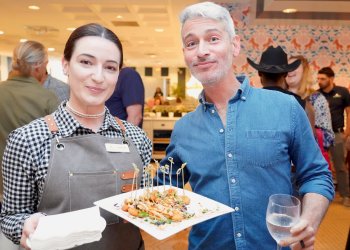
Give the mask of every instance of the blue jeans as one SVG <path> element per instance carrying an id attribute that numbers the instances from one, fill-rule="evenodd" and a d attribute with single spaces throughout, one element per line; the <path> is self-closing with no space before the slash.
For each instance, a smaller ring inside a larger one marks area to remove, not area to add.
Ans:
<path id="1" fill-rule="evenodd" d="M 347 168 L 345 162 L 345 155 L 346 153 L 344 140 L 343 135 L 343 133 L 335 133 L 335 145 L 330 148 L 330 151 L 333 164 L 334 168 L 336 172 L 336 175 L 338 190 L 342 198 L 343 197 L 349 197 L 349 180 Z"/>

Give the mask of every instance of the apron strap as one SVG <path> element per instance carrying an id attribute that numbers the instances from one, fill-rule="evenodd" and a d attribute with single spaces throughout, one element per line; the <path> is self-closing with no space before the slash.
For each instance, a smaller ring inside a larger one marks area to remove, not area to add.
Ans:
<path id="1" fill-rule="evenodd" d="M 53 115 L 50 114 L 50 115 L 45 116 L 44 119 L 47 124 L 49 129 L 51 133 L 56 133 L 58 132 L 58 128 L 56 122 L 54 120 Z"/>
<path id="2" fill-rule="evenodd" d="M 126 136 L 126 129 L 124 125 L 121 120 L 117 117 L 114 117 L 116 121 L 120 127 L 122 131 L 123 141 L 125 143 L 127 143 Z"/>
<path id="3" fill-rule="evenodd" d="M 47 124 L 50 131 L 50 132 L 54 134 L 58 132 L 59 130 L 55 121 L 54 120 L 53 115 L 50 114 L 50 115 L 45 116 L 44 119 Z M 124 125 L 120 119 L 116 117 L 115 118 L 116 121 L 120 127 L 122 131 L 123 142 L 126 143 L 128 143 L 126 139 L 126 129 Z"/>

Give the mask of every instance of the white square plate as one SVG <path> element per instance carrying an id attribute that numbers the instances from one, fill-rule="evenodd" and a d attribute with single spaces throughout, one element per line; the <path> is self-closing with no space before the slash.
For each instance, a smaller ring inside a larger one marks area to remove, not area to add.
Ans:
<path id="1" fill-rule="evenodd" d="M 174 187 L 171 187 L 177 190 L 178 194 L 182 195 L 183 191 L 190 199 L 190 203 L 187 207 L 189 213 L 193 213 L 195 214 L 192 218 L 184 220 L 180 222 L 173 222 L 170 224 L 166 224 L 159 226 L 152 224 L 144 218 L 139 218 L 131 216 L 128 212 L 123 211 L 121 208 L 126 198 L 135 197 L 135 192 L 137 192 L 136 197 L 144 193 L 143 189 L 117 195 L 94 202 L 94 204 L 126 220 L 135 225 L 157 239 L 162 240 L 198 223 L 202 222 L 221 215 L 232 212 L 232 208 L 208 198 L 189 191 Z M 153 187 L 153 190 L 158 190 L 161 192 L 165 189 L 169 189 L 169 185 Z"/>

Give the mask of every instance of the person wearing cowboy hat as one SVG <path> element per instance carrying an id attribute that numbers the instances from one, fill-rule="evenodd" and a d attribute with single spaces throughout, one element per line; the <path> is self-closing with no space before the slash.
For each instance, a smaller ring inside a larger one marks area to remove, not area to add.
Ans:
<path id="1" fill-rule="evenodd" d="M 275 47 L 269 46 L 262 54 L 259 64 L 256 63 L 249 58 L 247 58 L 248 63 L 254 68 L 259 71 L 258 72 L 263 89 L 278 91 L 286 94 L 294 96 L 295 98 L 305 111 L 308 117 L 313 132 L 315 135 L 315 113 L 311 103 L 303 99 L 298 95 L 288 90 L 285 80 L 287 76 L 288 72 L 293 71 L 299 67 L 301 63 L 301 60 L 296 60 L 288 65 L 288 59 L 287 55 L 283 49 L 279 46 Z"/>
<path id="2" fill-rule="evenodd" d="M 300 65 L 301 61 L 297 60 L 288 65 L 288 60 L 287 55 L 282 48 L 278 45 L 275 49 L 273 46 L 269 46 L 262 54 L 259 64 L 255 63 L 251 59 L 247 58 L 248 63 L 255 69 L 258 70 L 259 78 L 260 76 L 261 83 L 264 89 L 276 90 L 294 96 L 300 105 L 305 109 L 305 101 L 298 95 L 287 90 L 285 79 L 288 73 L 296 69 Z"/>

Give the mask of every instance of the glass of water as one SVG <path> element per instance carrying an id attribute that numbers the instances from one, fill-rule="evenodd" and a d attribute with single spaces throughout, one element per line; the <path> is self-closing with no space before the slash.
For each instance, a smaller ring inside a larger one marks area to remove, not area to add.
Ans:
<path id="1" fill-rule="evenodd" d="M 300 215 L 301 204 L 299 199 L 291 195 L 285 194 L 274 194 L 269 197 L 269 200 L 266 215 L 266 221 L 268 230 L 272 237 L 276 240 L 277 244 L 277 250 L 280 250 L 279 241 L 288 237 L 291 235 L 290 231 L 291 227 L 295 225 L 299 221 Z"/>

